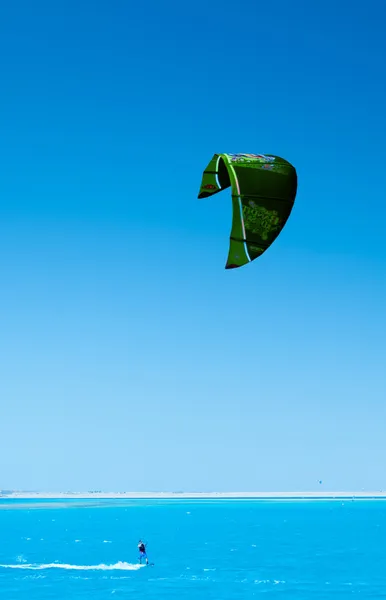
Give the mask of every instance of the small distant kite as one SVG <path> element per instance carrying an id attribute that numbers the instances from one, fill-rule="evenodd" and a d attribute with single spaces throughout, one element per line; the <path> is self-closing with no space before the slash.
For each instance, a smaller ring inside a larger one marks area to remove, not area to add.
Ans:
<path id="1" fill-rule="evenodd" d="M 204 172 L 198 198 L 204 198 L 217 193 L 231 186 L 232 192 L 233 217 L 228 258 L 225 269 L 230 269 L 240 267 L 252 261 L 263 254 L 281 232 L 293 208 L 297 190 L 297 176 L 295 168 L 286 160 L 277 156 L 258 154 L 215 154 Z"/>

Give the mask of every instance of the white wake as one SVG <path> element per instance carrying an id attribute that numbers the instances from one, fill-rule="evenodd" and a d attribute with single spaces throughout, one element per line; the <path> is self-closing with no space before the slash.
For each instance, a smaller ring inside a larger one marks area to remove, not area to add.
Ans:
<path id="1" fill-rule="evenodd" d="M 24 563 L 22 564 L 0 564 L 0 568 L 12 569 L 35 570 L 58 569 L 88 571 L 114 571 L 118 570 L 127 571 L 135 571 L 147 566 L 144 564 L 134 564 L 120 561 L 114 564 L 84 565 L 75 565 L 63 563 L 33 564 Z"/>

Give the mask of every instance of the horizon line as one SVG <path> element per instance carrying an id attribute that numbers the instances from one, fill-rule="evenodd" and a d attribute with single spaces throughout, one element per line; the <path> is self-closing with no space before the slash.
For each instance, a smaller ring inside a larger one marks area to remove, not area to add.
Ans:
<path id="1" fill-rule="evenodd" d="M 386 498 L 386 491 L 381 490 L 375 491 L 291 491 L 270 492 L 266 491 L 254 492 L 214 492 L 156 491 L 132 492 L 125 491 L 119 492 L 104 491 L 100 490 L 83 491 L 66 491 L 66 492 L 26 490 L 5 490 L 0 490 L 0 499 L 67 499 L 71 498 L 86 499 L 96 498 L 101 499 L 193 499 L 211 499 L 216 498 L 221 499 L 301 499 L 368 498 Z"/>

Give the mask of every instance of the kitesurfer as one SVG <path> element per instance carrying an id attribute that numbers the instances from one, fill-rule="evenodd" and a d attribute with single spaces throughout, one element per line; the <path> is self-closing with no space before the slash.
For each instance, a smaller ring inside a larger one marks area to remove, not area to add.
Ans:
<path id="1" fill-rule="evenodd" d="M 146 564 L 149 565 L 146 550 L 146 544 L 141 540 L 139 540 L 138 547 L 139 553 L 139 557 L 140 565 L 142 562 L 143 557 L 146 561 Z"/>

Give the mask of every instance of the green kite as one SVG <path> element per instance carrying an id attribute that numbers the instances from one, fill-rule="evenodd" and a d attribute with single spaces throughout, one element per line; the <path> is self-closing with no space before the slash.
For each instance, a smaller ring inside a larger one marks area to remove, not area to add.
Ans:
<path id="1" fill-rule="evenodd" d="M 237 268 L 244 265 L 259 257 L 272 244 L 283 228 L 293 208 L 297 190 L 297 176 L 295 168 L 286 160 L 277 156 L 258 154 L 215 154 L 204 172 L 198 198 L 204 198 L 217 193 L 231 186 L 232 194 L 233 215 L 229 253 L 225 269 Z"/>

